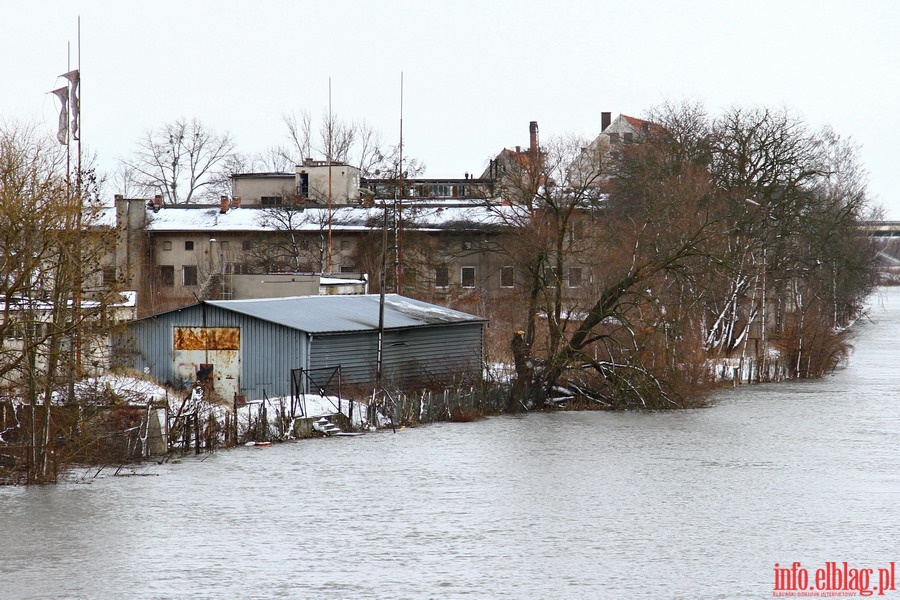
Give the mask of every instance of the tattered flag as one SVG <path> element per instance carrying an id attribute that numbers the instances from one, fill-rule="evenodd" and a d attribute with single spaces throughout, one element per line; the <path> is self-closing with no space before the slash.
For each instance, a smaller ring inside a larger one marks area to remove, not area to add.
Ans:
<path id="1" fill-rule="evenodd" d="M 61 75 L 69 80 L 69 105 L 71 108 L 72 117 L 71 126 L 72 139 L 78 140 L 80 133 L 80 102 L 79 98 L 80 72 L 76 69 Z"/>
<path id="2" fill-rule="evenodd" d="M 61 105 L 57 137 L 58 141 L 63 145 L 67 145 L 68 141 L 68 109 L 69 91 L 68 87 L 61 87 L 51 92 L 59 98 Z"/>

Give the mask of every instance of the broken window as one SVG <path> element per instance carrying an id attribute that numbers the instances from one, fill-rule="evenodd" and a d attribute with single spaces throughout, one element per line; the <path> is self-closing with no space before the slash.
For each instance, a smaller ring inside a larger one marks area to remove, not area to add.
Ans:
<path id="1" fill-rule="evenodd" d="M 449 267 L 437 267 L 435 270 L 435 286 L 440 288 L 444 288 L 449 287 Z"/>
<path id="2" fill-rule="evenodd" d="M 510 266 L 505 266 L 500 268 L 500 287 L 505 288 L 514 288 L 514 267 Z"/>
<path id="3" fill-rule="evenodd" d="M 476 268 L 473 266 L 465 266 L 461 268 L 461 286 L 465 288 L 475 288 L 475 272 Z"/>
<path id="4" fill-rule="evenodd" d="M 582 283 L 582 267 L 570 267 L 568 271 L 568 284 L 570 288 L 576 288 L 581 287 Z"/>
<path id="5" fill-rule="evenodd" d="M 170 265 L 160 265 L 158 268 L 158 273 L 159 277 L 160 285 L 164 287 L 174 287 L 174 266 Z"/>
<path id="6" fill-rule="evenodd" d="M 183 285 L 187 287 L 190 286 L 198 286 L 198 274 L 196 265 L 184 265 L 183 268 Z"/>

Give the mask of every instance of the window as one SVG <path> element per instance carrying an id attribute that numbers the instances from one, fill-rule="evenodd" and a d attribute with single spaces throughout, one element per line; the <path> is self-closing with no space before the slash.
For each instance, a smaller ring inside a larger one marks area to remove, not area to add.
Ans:
<path id="1" fill-rule="evenodd" d="M 158 275 L 161 287 L 174 287 L 174 266 L 170 265 L 160 265 L 158 268 Z"/>
<path id="2" fill-rule="evenodd" d="M 417 269 L 412 267 L 406 266 L 402 266 L 402 280 L 404 283 L 404 285 L 409 285 L 414 287 L 418 285 L 419 279 L 419 273 Z"/>
<path id="3" fill-rule="evenodd" d="M 252 272 L 249 264 L 244 262 L 227 262 L 225 265 L 225 272 L 228 274 L 249 274 Z"/>
<path id="4" fill-rule="evenodd" d="M 171 251 L 172 249 L 172 242 L 170 241 L 164 241 L 162 247 L 163 251 Z"/>
<path id="5" fill-rule="evenodd" d="M 192 241 L 185 241 L 184 246 L 185 251 L 193 251 L 194 249 L 194 242 Z"/>
<path id="6" fill-rule="evenodd" d="M 432 184 L 430 192 L 432 197 L 452 197 L 452 186 L 445 184 Z"/>
<path id="7" fill-rule="evenodd" d="M 633 142 L 633 134 L 631 133 L 624 133 L 623 136 L 625 144 L 629 144 Z"/>
<path id="8" fill-rule="evenodd" d="M 461 244 L 461 249 L 465 251 L 468 250 L 472 250 L 474 244 L 470 241 L 463 241 Z"/>
<path id="9" fill-rule="evenodd" d="M 570 267 L 568 271 L 568 284 L 570 288 L 576 288 L 581 287 L 582 283 L 582 267 Z"/>
<path id="10" fill-rule="evenodd" d="M 340 268 L 340 273 L 354 273 L 357 271 L 352 267 L 354 266 L 347 266 L 341 265 Z"/>
<path id="11" fill-rule="evenodd" d="M 117 281 L 117 274 L 116 267 L 104 267 L 102 270 L 102 281 L 103 285 L 107 287 L 111 287 L 115 285 Z"/>
<path id="12" fill-rule="evenodd" d="M 475 275 L 476 269 L 472 266 L 467 266 L 465 267 L 461 267 L 461 286 L 465 288 L 475 288 Z"/>
<path id="13" fill-rule="evenodd" d="M 614 145 L 619 143 L 619 134 L 617 133 L 609 133 L 609 138 L 610 144 Z"/>
<path id="14" fill-rule="evenodd" d="M 300 173 L 297 177 L 297 191 L 298 195 L 305 197 L 309 196 L 309 173 Z"/>
<path id="15" fill-rule="evenodd" d="M 190 286 L 198 286 L 198 280 L 197 265 L 184 265 L 183 268 L 183 285 L 187 287 Z"/>
<path id="16" fill-rule="evenodd" d="M 252 240 L 246 239 L 241 242 L 242 246 L 242 250 L 247 251 L 252 250 L 253 246 L 254 245 Z"/>
<path id="17" fill-rule="evenodd" d="M 259 199 L 262 206 L 277 206 L 281 205 L 283 200 L 281 196 L 263 196 Z"/>
<path id="18" fill-rule="evenodd" d="M 349 251 L 351 248 L 351 242 L 348 240 L 341 240 L 340 245 L 341 252 L 342 251 Z"/>
<path id="19" fill-rule="evenodd" d="M 514 267 L 510 266 L 505 266 L 500 268 L 500 287 L 505 288 L 514 288 Z"/>
<path id="20" fill-rule="evenodd" d="M 449 267 L 437 267 L 435 270 L 435 286 L 439 288 L 444 288 L 449 287 Z"/>
<path id="21" fill-rule="evenodd" d="M 554 285 L 558 279 L 559 273 L 557 269 L 552 267 L 544 267 L 544 273 L 545 285 Z"/>

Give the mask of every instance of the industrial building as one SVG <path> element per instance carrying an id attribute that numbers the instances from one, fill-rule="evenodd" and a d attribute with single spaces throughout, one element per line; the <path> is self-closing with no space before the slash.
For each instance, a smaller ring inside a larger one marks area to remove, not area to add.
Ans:
<path id="1" fill-rule="evenodd" d="M 241 300 L 206 301 L 133 321 L 117 339 L 115 352 L 120 366 L 133 367 L 177 388 L 205 379 L 221 400 L 228 402 L 235 398 L 251 400 L 269 396 L 283 396 L 291 394 L 291 371 L 313 372 L 340 367 L 343 385 L 371 384 L 376 381 L 381 336 L 382 382 L 397 385 L 443 383 L 480 376 L 483 360 L 483 318 L 393 294 L 384 296 L 383 313 L 379 295 L 318 296 Z"/>

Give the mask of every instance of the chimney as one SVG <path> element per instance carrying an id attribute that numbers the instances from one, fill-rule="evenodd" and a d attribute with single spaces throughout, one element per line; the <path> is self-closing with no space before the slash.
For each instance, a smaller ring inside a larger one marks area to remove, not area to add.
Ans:
<path id="1" fill-rule="evenodd" d="M 228 196 L 220 196 L 220 214 L 226 214 L 228 210 L 229 206 L 229 201 Z"/>
<path id="2" fill-rule="evenodd" d="M 611 123 L 611 112 L 601 112 L 601 132 L 608 128 Z"/>
<path id="3" fill-rule="evenodd" d="M 154 212 L 157 212 L 163 205 L 163 200 L 161 195 L 156 195 L 154 196 L 153 205 L 154 209 L 153 207 Z"/>
<path id="4" fill-rule="evenodd" d="M 530 151 L 533 153 L 537 152 L 538 148 L 538 125 L 537 121 L 531 121 L 529 126 L 530 134 Z"/>
<path id="5" fill-rule="evenodd" d="M 240 208 L 241 204 L 241 198 L 239 197 L 233 197 L 231 200 L 231 208 L 236 209 L 236 208 Z"/>

